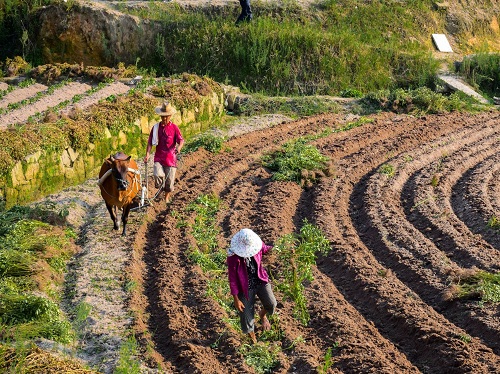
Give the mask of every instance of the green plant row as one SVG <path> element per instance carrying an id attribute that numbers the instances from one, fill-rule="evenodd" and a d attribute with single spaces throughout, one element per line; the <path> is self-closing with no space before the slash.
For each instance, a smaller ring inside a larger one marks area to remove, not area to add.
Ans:
<path id="1" fill-rule="evenodd" d="M 294 316 L 306 327 L 310 318 L 307 308 L 307 300 L 304 293 L 305 287 L 305 281 L 313 281 L 312 267 L 316 262 L 316 254 L 326 254 L 330 249 L 330 243 L 317 227 L 304 220 L 299 234 L 289 234 L 282 237 L 277 241 L 273 249 L 278 255 L 278 259 L 280 266 L 275 277 L 278 281 L 276 287 L 294 302 Z"/>
<path id="2" fill-rule="evenodd" d="M 69 84 L 72 80 L 65 80 L 49 87 L 47 90 L 39 92 L 35 95 L 31 97 L 18 102 L 8 104 L 7 108 L 0 108 L 0 114 L 6 113 L 15 109 L 18 109 L 22 107 L 33 103 L 39 100 L 43 97 L 47 96 L 53 93 L 57 89 Z"/>
<path id="3" fill-rule="evenodd" d="M 63 101 L 54 106 L 49 108 L 46 112 L 38 113 L 29 117 L 27 122 L 34 122 L 39 121 L 44 113 L 50 112 L 55 114 L 59 111 L 67 106 L 71 103 L 75 104 L 82 100 L 85 97 L 87 97 L 97 92 L 107 86 L 111 82 L 102 82 L 88 90 L 82 94 L 78 94 L 72 97 L 72 99 Z"/>
<path id="4" fill-rule="evenodd" d="M 17 85 L 9 85 L 7 89 L 3 90 L 0 90 L 0 99 L 7 94 L 17 89 L 24 88 L 26 88 L 36 83 L 36 82 L 34 79 L 30 78 L 25 80 L 24 80 Z"/>

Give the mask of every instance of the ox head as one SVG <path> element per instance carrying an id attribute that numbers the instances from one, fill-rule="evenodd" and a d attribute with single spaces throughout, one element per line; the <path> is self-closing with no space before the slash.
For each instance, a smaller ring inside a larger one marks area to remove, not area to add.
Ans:
<path id="1" fill-rule="evenodd" d="M 109 160 L 107 161 L 111 164 L 112 174 L 117 182 L 118 186 L 118 190 L 121 191 L 127 190 L 129 183 L 127 177 L 131 156 L 127 156 L 122 153 L 118 153 L 114 156 L 110 156 Z"/>

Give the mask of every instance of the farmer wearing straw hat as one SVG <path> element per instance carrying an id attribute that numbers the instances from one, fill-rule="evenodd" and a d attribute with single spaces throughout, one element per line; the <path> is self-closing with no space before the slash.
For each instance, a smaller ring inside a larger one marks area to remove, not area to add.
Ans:
<path id="1" fill-rule="evenodd" d="M 265 244 L 255 232 L 245 227 L 232 237 L 227 259 L 229 284 L 234 300 L 234 304 L 239 313 L 241 326 L 243 333 L 248 334 L 254 344 L 256 343 L 255 326 L 255 306 L 256 296 L 259 298 L 263 306 L 259 312 L 259 316 L 262 330 L 269 330 L 271 326 L 267 316 L 274 313 L 277 303 L 270 284 L 268 274 L 261 264 L 262 256 L 268 252 L 272 247 Z"/>
<path id="2" fill-rule="evenodd" d="M 184 140 L 178 127 L 170 121 L 172 115 L 177 112 L 167 100 L 160 106 L 155 108 L 155 112 L 161 117 L 161 121 L 153 126 L 149 136 L 144 162 L 147 164 L 152 146 L 156 146 L 154 158 L 154 176 L 156 189 L 163 185 L 164 179 L 165 200 L 167 204 L 170 203 L 171 194 L 174 190 L 174 184 L 177 165 L 177 154 L 180 153 L 184 144 Z"/>

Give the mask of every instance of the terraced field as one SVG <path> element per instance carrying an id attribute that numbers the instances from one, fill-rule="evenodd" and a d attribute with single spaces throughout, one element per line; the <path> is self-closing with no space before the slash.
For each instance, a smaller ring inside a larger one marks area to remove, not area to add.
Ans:
<path id="1" fill-rule="evenodd" d="M 2 82 L 4 86 L 0 86 L 0 110 L 0 130 L 4 130 L 10 126 L 24 123 L 33 116 L 42 114 L 50 110 L 56 110 L 63 114 L 67 114 L 73 109 L 85 110 L 100 100 L 112 95 L 117 95 L 126 93 L 131 87 L 119 82 L 114 82 L 107 84 L 102 87 L 93 87 L 85 82 L 71 81 L 66 81 L 57 85 L 47 86 L 37 83 L 30 84 L 25 87 L 17 86 L 10 86 Z"/>
<path id="2" fill-rule="evenodd" d="M 149 324 L 158 350 L 172 372 L 251 372 L 238 349 L 242 339 L 223 322 L 227 314 L 207 293 L 207 277 L 186 257 L 193 240 L 171 212 L 180 212 L 200 194 L 213 193 L 222 199 L 224 208 L 218 213 L 219 245 L 226 248 L 231 235 L 243 227 L 252 227 L 270 244 L 286 233 L 299 231 L 304 218 L 317 225 L 330 241 L 331 249 L 328 255 L 320 257 L 314 270 L 314 280 L 305 288 L 311 322 L 305 328 L 293 316 L 293 304 L 277 291 L 280 327 L 282 331 L 280 363 L 274 373 L 314 373 L 324 361 L 326 351 L 333 346 L 333 372 L 360 373 L 494 373 L 500 371 L 500 318 L 498 306 L 473 300 L 459 300 L 448 297 L 452 278 L 474 267 L 496 273 L 500 266 L 500 237 L 486 224 L 492 216 L 499 216 L 499 172 L 500 113 L 492 112 L 477 115 L 451 114 L 421 117 L 390 114 L 375 115 L 372 122 L 348 131 L 336 132 L 312 142 L 335 162 L 336 176 L 322 178 L 318 184 L 305 189 L 293 182 L 273 181 L 270 172 L 261 166 L 261 157 L 289 140 L 345 125 L 348 120 L 338 115 L 324 115 L 287 123 L 234 138 L 226 144 L 231 151 L 213 155 L 202 150 L 188 156 L 181 172 L 174 203 L 156 216 L 150 211 L 152 222 L 137 243 L 145 250 L 148 311 L 152 314 Z M 272 274 L 276 264 L 272 255 L 266 263 Z M 303 343 L 284 349 L 301 336 Z"/>
<path id="3" fill-rule="evenodd" d="M 255 372 L 239 349 L 245 341 L 228 323 L 228 312 L 207 293 L 208 276 L 187 256 L 194 240 L 187 226 L 194 221 L 195 212 L 185 209 L 201 195 L 214 194 L 223 202 L 215 218 L 219 248 L 226 248 L 231 236 L 242 227 L 250 227 L 260 234 L 266 243 L 272 244 L 285 234 L 299 232 L 306 218 L 323 232 L 330 244 L 330 252 L 319 257 L 313 269 L 314 280 L 305 284 L 307 307 L 311 320 L 305 327 L 293 316 L 293 303 L 277 290 L 280 338 L 272 343 L 280 347 L 279 362 L 273 373 L 314 373 L 324 364 L 327 351 L 333 355 L 329 372 L 360 373 L 500 373 L 500 311 L 498 305 L 451 297 L 450 284 L 473 268 L 497 273 L 500 269 L 500 234 L 487 223 L 494 217 L 500 218 L 500 112 L 493 111 L 476 115 L 456 113 L 418 117 L 385 113 L 371 116 L 365 125 L 344 131 L 323 131 L 346 128 L 354 116 L 327 114 L 279 124 L 231 138 L 219 155 L 201 149 L 184 157 L 172 205 L 156 204 L 147 211 L 145 220 L 131 219 L 131 234 L 126 240 L 111 231 L 111 224 L 95 186 L 73 190 L 78 195 L 89 194 L 88 207 L 80 243 L 85 252 L 79 255 L 79 268 L 74 273 L 75 297 L 97 306 L 84 335 L 89 348 L 94 335 L 102 349 L 81 349 L 80 357 L 107 373 L 116 362 L 120 342 L 119 331 L 133 325 L 125 307 L 145 309 L 144 328 L 148 329 L 160 360 L 169 373 L 214 373 Z M 294 182 L 273 181 L 271 172 L 262 166 L 262 157 L 292 139 L 329 132 L 311 143 L 334 162 L 335 175 L 321 177 L 318 183 L 305 188 Z M 129 87 L 115 82 L 92 94 L 84 83 L 74 83 L 68 93 L 61 88 L 19 108 L 9 107 L 47 89 L 38 85 L 13 90 L 0 98 L 0 121 L 2 128 L 24 121 L 30 116 L 14 117 L 14 113 L 39 113 L 67 100 L 68 104 L 59 111 L 70 110 L 72 104 L 86 108 L 108 95 L 124 93 Z M 145 285 L 143 299 L 133 301 L 111 292 L 111 285 L 121 292 L 126 266 L 134 251 L 140 254 L 144 267 L 138 271 Z M 278 269 L 277 256 L 271 253 L 264 263 L 272 275 Z M 116 279 L 102 276 L 103 264 L 109 265 Z M 97 295 L 92 294 L 96 280 L 105 282 Z M 83 94 L 77 103 L 71 98 Z M 110 325 L 119 320 L 118 329 Z M 102 296 L 109 304 L 98 301 Z"/>

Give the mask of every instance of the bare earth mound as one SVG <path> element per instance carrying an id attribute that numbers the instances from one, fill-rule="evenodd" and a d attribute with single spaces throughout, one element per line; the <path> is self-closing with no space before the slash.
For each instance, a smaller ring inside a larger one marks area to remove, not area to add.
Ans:
<path id="1" fill-rule="evenodd" d="M 212 192 L 223 200 L 224 206 L 217 219 L 221 232 L 218 243 L 225 248 L 231 235 L 244 226 L 253 228 L 270 244 L 284 234 L 298 231 L 304 218 L 319 226 L 331 243 L 332 252 L 318 260 L 314 281 L 306 286 L 310 323 L 305 328 L 292 317 L 292 304 L 277 292 L 280 326 L 284 333 L 282 348 L 301 335 L 306 341 L 290 349 L 283 348 L 277 373 L 311 373 L 323 363 L 326 350 L 333 346 L 333 371 L 351 373 L 495 373 L 500 369 L 500 320 L 498 307 L 471 300 L 451 301 L 443 297 L 452 275 L 472 267 L 497 272 L 500 266 L 498 234 L 485 226 L 492 214 L 499 216 L 498 152 L 500 139 L 500 113 L 492 112 L 477 115 L 459 114 L 436 115 L 418 119 L 410 116 L 387 114 L 373 115 L 373 122 L 349 131 L 335 133 L 315 141 L 315 145 L 335 162 L 336 174 L 305 190 L 295 183 L 273 181 L 269 172 L 260 165 L 262 154 L 278 149 L 287 140 L 345 125 L 346 119 L 339 115 L 323 115 L 286 123 L 233 138 L 227 145 L 231 151 L 215 155 L 201 150 L 185 158 L 173 204 L 161 212 L 149 212 L 151 221 L 136 239 L 135 245 L 144 249 L 145 277 L 149 329 L 166 367 L 173 372 L 221 373 L 254 371 L 244 361 L 238 350 L 241 338 L 222 321 L 227 314 L 214 300 L 206 296 L 206 277 L 186 257 L 191 240 L 183 235 L 173 212 L 180 212 L 199 195 Z M 390 165 L 392 174 L 379 172 L 382 164 Z M 266 266 L 273 272 L 272 256 Z"/>

